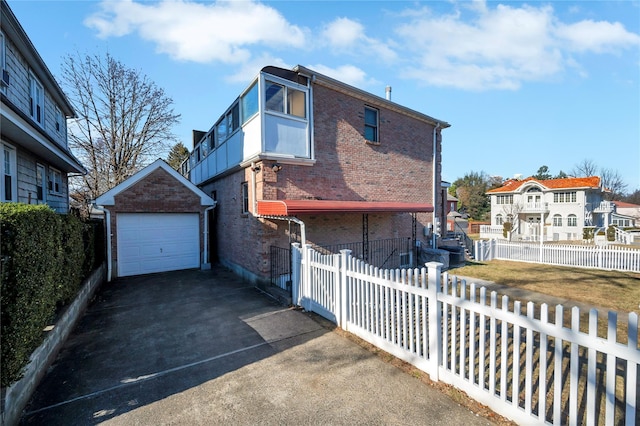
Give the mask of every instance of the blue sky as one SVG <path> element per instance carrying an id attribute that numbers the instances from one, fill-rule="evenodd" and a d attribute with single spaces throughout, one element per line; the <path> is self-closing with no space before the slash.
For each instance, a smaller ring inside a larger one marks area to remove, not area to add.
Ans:
<path id="1" fill-rule="evenodd" d="M 505 177 L 534 175 L 540 166 L 547 165 L 551 173 L 568 172 L 578 163 L 588 158 L 601 167 L 617 170 L 632 191 L 640 188 L 640 0 L 527 2 L 505 1 L 262 1 L 238 0 L 222 2 L 170 1 L 105 1 L 9 0 L 9 5 L 54 75 L 59 78 L 63 56 L 72 53 L 109 53 L 129 67 L 142 70 L 174 100 L 174 109 L 183 116 L 174 133 L 191 150 L 191 130 L 207 130 L 264 65 L 288 67 L 300 64 L 383 97 L 387 85 L 393 86 L 392 101 L 453 124 L 443 132 L 443 180 L 453 181 L 472 170 Z"/>

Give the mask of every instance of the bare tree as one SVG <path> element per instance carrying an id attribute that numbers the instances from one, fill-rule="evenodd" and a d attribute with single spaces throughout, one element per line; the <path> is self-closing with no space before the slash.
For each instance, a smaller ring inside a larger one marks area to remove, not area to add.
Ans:
<path id="1" fill-rule="evenodd" d="M 87 174 L 74 183 L 74 191 L 82 195 L 83 199 L 93 199 L 117 185 L 160 156 L 176 138 L 172 131 L 173 126 L 179 122 L 180 115 L 174 113 L 171 99 L 141 72 L 127 67 L 107 53 L 104 57 L 96 56 L 75 54 L 65 57 L 63 65 L 63 83 L 66 92 L 79 118 L 69 125 L 69 146 L 88 170 Z"/>
<path id="2" fill-rule="evenodd" d="M 571 170 L 570 174 L 577 177 L 586 177 L 593 176 L 597 175 L 598 167 L 594 161 L 589 159 L 583 159 L 580 163 L 576 164 L 572 170 Z"/>
<path id="3" fill-rule="evenodd" d="M 600 172 L 601 181 L 601 185 L 610 192 L 605 193 L 605 198 L 609 200 L 621 200 L 624 196 L 627 188 L 627 184 L 626 184 L 618 171 L 613 169 L 608 169 L 602 168 Z"/>
<path id="4" fill-rule="evenodd" d="M 519 230 L 520 226 L 519 214 L 524 210 L 523 205 L 519 203 L 513 203 L 509 204 L 502 205 L 502 212 L 504 215 L 504 221 L 503 225 L 504 231 L 504 236 L 510 241 L 511 241 L 513 233 Z M 504 226 L 508 223 L 508 226 Z"/>

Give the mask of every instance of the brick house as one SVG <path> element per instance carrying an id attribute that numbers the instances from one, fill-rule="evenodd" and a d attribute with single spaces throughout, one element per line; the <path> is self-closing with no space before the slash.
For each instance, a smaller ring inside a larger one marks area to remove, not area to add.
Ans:
<path id="1" fill-rule="evenodd" d="M 171 167 L 164 160 L 159 159 L 102 195 L 95 200 L 95 205 L 105 212 L 107 235 L 108 278 L 194 268 L 209 269 L 206 212 L 216 207 L 214 201 Z"/>
<path id="2" fill-rule="evenodd" d="M 6 1 L 0 0 L 1 17 L 0 22 L 0 95 L 1 102 L 0 115 L 0 176 L 0 202 L 19 202 L 31 204 L 48 204 L 59 213 L 67 213 L 69 209 L 68 173 L 82 174 L 87 171 L 68 149 L 66 119 L 75 117 L 75 112 L 66 97 L 8 5 Z"/>
<path id="3" fill-rule="evenodd" d="M 416 262 L 415 247 L 432 245 L 446 221 L 440 181 L 441 165 L 441 131 L 449 124 L 348 85 L 298 65 L 291 70 L 266 66 L 207 132 L 194 131 L 194 148 L 183 170 L 195 184 L 218 202 L 211 218 L 211 252 L 222 263 L 254 282 L 268 281 L 272 266 L 270 252 L 272 247 L 288 248 L 293 241 L 321 246 L 354 243 L 361 244 L 364 260 L 373 255 L 372 241 L 401 239 L 408 242 L 405 247 L 393 249 L 391 255 L 404 266 Z"/>

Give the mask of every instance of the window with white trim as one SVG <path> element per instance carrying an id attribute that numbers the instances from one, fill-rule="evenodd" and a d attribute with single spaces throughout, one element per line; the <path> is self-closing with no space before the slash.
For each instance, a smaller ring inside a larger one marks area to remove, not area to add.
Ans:
<path id="1" fill-rule="evenodd" d="M 495 220 L 496 218 L 496 225 L 503 225 L 504 221 L 503 220 L 503 216 L 501 214 L 497 214 Z"/>
<path id="2" fill-rule="evenodd" d="M 48 179 L 48 188 L 50 193 L 58 194 L 62 194 L 62 176 L 61 172 L 55 169 L 50 168 Z"/>
<path id="3" fill-rule="evenodd" d="M 36 166 L 36 199 L 42 202 L 46 202 L 46 190 L 45 192 L 46 184 L 46 170 L 44 165 L 37 163 Z"/>
<path id="4" fill-rule="evenodd" d="M 44 123 L 44 89 L 42 85 L 32 73 L 31 73 L 29 77 L 30 93 L 30 115 L 38 124 L 43 125 Z"/>
<path id="5" fill-rule="evenodd" d="M 249 213 L 249 197 L 248 182 L 243 182 L 242 185 L 242 213 L 245 214 Z"/>
<path id="6" fill-rule="evenodd" d="M 561 227 L 562 225 L 562 216 L 558 214 L 557 214 L 553 216 L 553 226 L 557 227 Z"/>
<path id="7" fill-rule="evenodd" d="M 379 112 L 378 110 L 370 107 L 365 107 L 364 119 L 365 118 L 364 136 L 367 141 L 374 142 L 379 142 L 379 119 L 378 121 Z"/>
<path id="8" fill-rule="evenodd" d="M 62 114 L 60 108 L 56 106 L 54 114 L 55 114 L 54 119 L 55 117 L 55 129 L 57 133 L 61 133 L 63 130 L 62 119 L 63 121 Z"/>
<path id="9" fill-rule="evenodd" d="M 558 192 L 554 193 L 554 203 L 573 203 L 577 202 L 577 192 L 575 191 L 572 191 L 568 192 Z"/>
<path id="10" fill-rule="evenodd" d="M 2 180 L 0 190 L 0 198 L 2 202 L 17 202 L 17 168 L 16 149 L 9 145 L 2 144 L 2 153 L 1 170 Z"/>
<path id="11" fill-rule="evenodd" d="M 4 91 L 6 90 L 6 85 L 4 81 L 4 73 L 8 72 L 6 69 L 6 54 L 5 39 L 4 34 L 0 31 L 0 73 L 3 73 L 0 77 L 3 81 L 0 81 L 0 89 Z"/>
<path id="12" fill-rule="evenodd" d="M 265 107 L 267 111 L 277 112 L 302 118 L 306 118 L 306 93 L 300 90 L 270 81 L 265 81 Z"/>
<path id="13" fill-rule="evenodd" d="M 513 204 L 513 195 L 497 195 L 496 198 L 496 204 Z"/>
<path id="14" fill-rule="evenodd" d="M 574 214 L 569 214 L 567 220 L 567 226 L 569 226 L 573 227 L 577 226 L 577 216 Z"/>

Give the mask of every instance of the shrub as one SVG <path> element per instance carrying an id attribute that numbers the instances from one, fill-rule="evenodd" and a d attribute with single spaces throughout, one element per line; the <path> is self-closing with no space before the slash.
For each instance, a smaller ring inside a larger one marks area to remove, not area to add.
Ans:
<path id="1" fill-rule="evenodd" d="M 0 203 L 0 250 L 1 256 L 0 285 L 0 354 L 2 361 L 0 368 L 0 386 L 8 386 L 20 378 L 31 354 L 44 341 L 43 329 L 55 316 L 56 308 L 74 300 L 84 277 L 90 273 L 93 266 L 93 258 L 89 264 L 85 260 L 85 251 L 93 253 L 94 227 L 87 227 L 77 217 L 70 215 L 58 215 L 46 205 L 30 205 L 14 203 Z M 92 248 L 85 246 L 85 240 Z"/>
<path id="2" fill-rule="evenodd" d="M 612 225 L 609 225 L 606 231 L 606 233 L 607 241 L 611 242 L 615 241 L 616 228 Z"/>
<path id="3" fill-rule="evenodd" d="M 504 222 L 503 225 L 503 236 L 504 238 L 508 238 L 509 233 L 512 229 L 512 223 L 510 222 Z"/>
<path id="4" fill-rule="evenodd" d="M 30 355 L 42 341 L 42 329 L 55 313 L 56 299 L 55 281 L 62 274 L 59 259 L 60 241 L 60 221 L 56 213 L 47 206 L 34 206 L 11 203 L 0 203 L 0 222 L 2 262 L 2 281 L 0 290 L 1 328 L 1 350 L 2 361 L 0 379 L 2 386 L 7 386 L 21 377 L 22 368 L 27 364 Z"/>
<path id="5" fill-rule="evenodd" d="M 586 240 L 593 240 L 595 232 L 595 229 L 593 228 L 585 228 L 587 227 L 583 228 L 583 239 Z"/>

